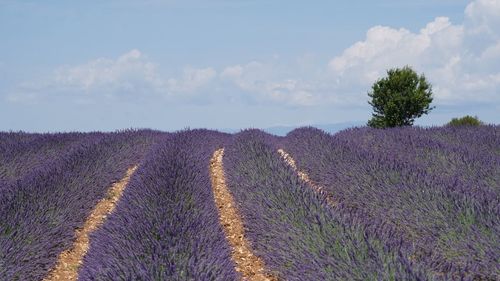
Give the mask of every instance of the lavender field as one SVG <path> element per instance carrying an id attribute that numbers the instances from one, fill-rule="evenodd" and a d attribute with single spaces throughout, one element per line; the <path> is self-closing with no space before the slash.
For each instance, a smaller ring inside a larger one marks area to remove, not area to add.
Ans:
<path id="1" fill-rule="evenodd" d="M 244 130 L 234 135 L 207 130 L 188 130 L 172 133 L 145 130 L 108 133 L 72 133 L 50 134 L 0 133 L 0 280 L 321 280 L 500 280 L 500 126 L 411 128 L 383 129 L 353 128 L 332 135 L 314 128 L 299 128 L 282 138 L 256 130 Z M 136 165 L 137 169 L 116 201 L 116 206 L 90 234 L 83 256 L 68 268 L 76 273 L 72 276 L 56 273 L 55 268 L 75 246 L 76 241 L 98 202 L 107 197 L 110 186 L 124 177 L 126 170 Z M 218 206 L 213 189 L 215 184 L 227 185 L 226 203 L 235 206 L 236 213 L 227 218 L 226 209 Z M 214 182 L 213 155 L 218 150 L 224 152 L 221 162 L 223 182 Z M 242 251 L 251 251 L 258 259 L 257 274 L 250 263 L 240 263 Z M 286 162 L 278 150 L 285 151 L 296 166 Z M 231 231 L 241 226 L 241 232 Z"/>

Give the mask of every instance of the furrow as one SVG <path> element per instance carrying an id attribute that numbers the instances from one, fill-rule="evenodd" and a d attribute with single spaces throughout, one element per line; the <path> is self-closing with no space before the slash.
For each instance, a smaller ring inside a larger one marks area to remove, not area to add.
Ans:
<path id="1" fill-rule="evenodd" d="M 119 181 L 114 183 L 109 189 L 105 198 L 100 200 L 86 220 L 82 228 L 76 230 L 76 239 L 71 248 L 61 253 L 58 258 L 57 264 L 44 280 L 47 281 L 70 280 L 77 280 L 79 268 L 85 255 L 89 248 L 89 235 L 102 225 L 109 214 L 113 212 L 129 181 L 131 176 L 137 168 L 137 165 L 128 169 L 124 178 Z"/>
<path id="2" fill-rule="evenodd" d="M 323 195 L 326 199 L 327 203 L 331 205 L 332 206 L 336 206 L 337 204 L 332 195 L 325 191 L 325 189 L 321 186 L 311 180 L 307 173 L 299 169 L 298 168 L 296 164 L 294 159 L 284 150 L 282 149 L 278 149 L 278 152 L 282 158 L 285 162 L 287 164 L 294 170 L 302 181 L 303 181 L 311 188 L 315 191 Z"/>
<path id="3" fill-rule="evenodd" d="M 253 253 L 249 243 L 245 238 L 244 229 L 241 217 L 237 210 L 232 196 L 230 193 L 226 184 L 222 161 L 224 152 L 223 148 L 215 151 L 211 160 L 210 170 L 211 170 L 212 185 L 215 201 L 218 209 L 220 222 L 223 227 L 226 238 L 229 242 L 232 248 L 232 258 L 236 265 L 236 271 L 243 275 L 243 280 L 278 280 L 274 277 L 266 274 L 265 266 L 262 260 Z"/>

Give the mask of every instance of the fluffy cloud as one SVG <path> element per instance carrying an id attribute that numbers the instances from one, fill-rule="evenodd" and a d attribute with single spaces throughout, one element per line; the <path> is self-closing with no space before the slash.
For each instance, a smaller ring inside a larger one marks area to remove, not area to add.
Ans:
<path id="1" fill-rule="evenodd" d="M 396 29 L 389 27 L 377 26 L 368 30 L 365 40 L 355 43 L 340 55 L 332 59 L 329 63 L 331 75 L 339 81 L 339 88 L 355 88 L 361 86 L 367 88 L 378 78 L 384 75 L 386 69 L 408 65 L 413 66 L 417 71 L 425 73 L 434 85 L 436 102 L 449 103 L 468 101 L 475 101 L 482 102 L 494 100 L 500 100 L 499 89 L 500 64 L 497 63 L 500 58 L 500 0 L 478 0 L 469 4 L 465 10 L 465 20 L 463 24 L 452 24 L 447 17 L 439 17 L 429 23 L 416 34 L 404 28 Z"/>
<path id="2" fill-rule="evenodd" d="M 477 0 L 470 3 L 464 11 L 464 22 L 460 24 L 453 23 L 446 17 L 438 17 L 416 32 L 403 28 L 375 26 L 367 30 L 365 39 L 355 43 L 333 58 L 328 63 L 315 61 L 314 55 L 310 54 L 290 62 L 281 62 L 279 58 L 264 62 L 255 61 L 222 67 L 220 73 L 211 67 L 198 68 L 186 67 L 172 77 L 162 76 L 159 66 L 138 50 L 132 50 L 115 59 L 101 58 L 76 66 L 66 66 L 56 69 L 52 75 L 38 81 L 23 84 L 10 95 L 10 100 L 34 99 L 44 93 L 75 93 L 79 96 L 98 96 L 121 97 L 130 94 L 136 97 L 155 95 L 169 99 L 195 102 L 226 101 L 240 101 L 256 103 L 274 103 L 293 106 L 310 106 L 325 104 L 341 106 L 366 105 L 366 92 L 377 79 L 385 75 L 385 71 L 390 68 L 411 65 L 419 72 L 425 73 L 434 87 L 435 101 L 439 103 L 500 102 L 500 0 Z"/>
<path id="3" fill-rule="evenodd" d="M 103 97 L 114 98 L 122 98 L 128 94 L 140 97 L 154 95 L 161 97 L 174 99 L 178 96 L 185 96 L 195 93 L 213 80 L 216 76 L 216 71 L 211 68 L 200 68 L 186 67 L 178 77 L 164 77 L 159 71 L 158 65 L 152 62 L 138 50 L 134 49 L 114 59 L 98 58 L 77 66 L 62 66 L 55 69 L 51 75 L 20 84 L 14 92 L 7 96 L 8 100 L 16 102 L 34 100 L 52 95 L 73 95 L 78 100 L 98 100 Z"/>
<path id="4" fill-rule="evenodd" d="M 78 66 L 69 67 L 67 66 L 56 69 L 51 82 L 56 85 L 69 89 L 85 91 L 86 92 L 105 89 L 112 92 L 121 91 L 133 91 L 145 85 L 155 88 L 161 86 L 163 82 L 158 75 L 156 65 L 148 61 L 142 53 L 138 50 L 134 49 L 124 54 L 115 60 L 104 58 L 100 58 Z"/>
<path id="5" fill-rule="evenodd" d="M 220 76 L 223 78 L 230 78 L 237 79 L 241 77 L 243 73 L 243 67 L 240 65 L 234 65 L 236 66 L 231 66 L 227 67 L 221 72 Z"/>
<path id="6" fill-rule="evenodd" d="M 472 34 L 485 34 L 494 37 L 490 39 L 498 40 L 500 36 L 500 1 L 496 0 L 476 0 L 469 4 L 465 9 L 466 23 L 469 27 L 468 32 Z"/>
<path id="7" fill-rule="evenodd" d="M 270 63 L 267 64 L 254 61 L 244 65 L 227 66 L 221 73 L 219 77 L 223 80 L 228 81 L 234 85 L 240 90 L 244 92 L 258 102 L 273 102 L 295 106 L 305 106 L 317 104 L 318 95 L 313 94 L 313 88 L 310 83 L 297 78 L 288 77 L 280 74 L 279 67 Z"/>
<path id="8" fill-rule="evenodd" d="M 170 93 L 192 93 L 201 88 L 213 80 L 216 76 L 216 71 L 212 68 L 207 68 L 199 69 L 188 67 L 183 70 L 183 74 L 181 78 L 171 78 L 167 80 L 167 91 Z"/>
<path id="9" fill-rule="evenodd" d="M 468 102 L 479 102 L 500 101 L 500 63 L 500 0 L 478 0 L 470 3 L 465 10 L 465 21 L 460 24 L 453 24 L 448 17 L 437 17 L 416 33 L 404 28 L 395 28 L 384 26 L 376 26 L 369 29 L 364 40 L 357 42 L 329 61 L 327 69 L 318 68 L 314 77 L 305 77 L 299 74 L 299 65 L 291 65 L 297 69 L 296 74 L 282 77 L 275 72 L 284 71 L 271 63 L 254 62 L 244 65 L 236 65 L 227 67 L 221 72 L 220 77 L 231 82 L 240 89 L 261 100 L 304 106 L 321 104 L 346 105 L 359 105 L 366 104 L 366 92 L 377 79 L 385 75 L 386 69 L 410 65 L 420 72 L 424 72 L 434 86 L 435 99 L 437 103 L 448 104 Z"/>
<path id="10" fill-rule="evenodd" d="M 63 86 L 79 89 L 86 91 L 107 89 L 113 92 L 124 91 L 141 91 L 146 90 L 169 95 L 173 95 L 181 93 L 192 93 L 199 89 L 211 81 L 216 75 L 216 71 L 211 68 L 203 68 L 199 69 L 191 67 L 186 67 L 183 71 L 181 77 L 167 78 L 162 77 L 158 72 L 157 65 L 151 62 L 138 50 L 134 49 L 121 56 L 115 60 L 101 58 L 79 66 L 73 67 L 64 67 L 55 71 L 54 83 Z"/>

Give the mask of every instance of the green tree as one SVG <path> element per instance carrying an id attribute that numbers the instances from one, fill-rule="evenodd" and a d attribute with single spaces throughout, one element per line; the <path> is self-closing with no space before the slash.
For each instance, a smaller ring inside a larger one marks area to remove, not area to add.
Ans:
<path id="1" fill-rule="evenodd" d="M 387 77 L 378 80 L 372 87 L 372 91 L 368 93 L 371 100 L 369 103 L 373 108 L 372 118 L 368 122 L 368 126 L 376 128 L 381 128 L 401 126 L 411 126 L 416 118 L 428 113 L 434 108 L 430 106 L 433 99 L 432 94 L 432 87 L 423 74 L 419 76 L 411 67 L 407 66 L 401 68 L 391 69 L 387 71 Z"/>
<path id="2" fill-rule="evenodd" d="M 466 115 L 466 116 L 459 118 L 452 118 L 452 120 L 446 125 L 451 126 L 477 126 L 485 124 L 483 122 L 479 120 L 477 116 L 471 117 L 473 116 Z"/>

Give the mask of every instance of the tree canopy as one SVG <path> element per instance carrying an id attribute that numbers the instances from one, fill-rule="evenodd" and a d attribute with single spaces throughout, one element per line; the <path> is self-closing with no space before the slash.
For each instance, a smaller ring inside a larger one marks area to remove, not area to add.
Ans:
<path id="1" fill-rule="evenodd" d="M 372 86 L 372 90 L 368 94 L 371 99 L 369 103 L 373 108 L 372 118 L 368 122 L 368 126 L 376 128 L 381 128 L 401 126 L 409 126 L 413 125 L 415 119 L 430 112 L 434 107 L 429 106 L 433 100 L 432 93 L 432 87 L 423 74 L 419 75 L 409 66 L 391 69 L 387 71 L 387 77 L 381 78 Z"/>
<path id="2" fill-rule="evenodd" d="M 477 116 L 471 117 L 473 116 L 466 115 L 466 116 L 459 118 L 452 118 L 452 120 L 446 125 L 451 126 L 475 126 L 484 125 L 484 123 L 483 122 L 479 120 Z"/>

